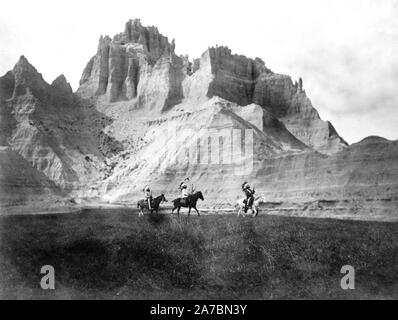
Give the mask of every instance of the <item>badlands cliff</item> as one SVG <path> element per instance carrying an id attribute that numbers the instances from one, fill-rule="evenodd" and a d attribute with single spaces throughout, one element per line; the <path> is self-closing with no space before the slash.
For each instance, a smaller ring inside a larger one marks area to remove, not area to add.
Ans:
<path id="1" fill-rule="evenodd" d="M 90 199 L 97 202 L 132 203 L 139 198 L 143 186 L 149 183 L 156 193 L 165 193 L 168 198 L 176 197 L 180 180 L 189 175 L 205 196 L 204 207 L 231 208 L 240 194 L 240 182 L 247 180 L 255 184 L 258 193 L 264 195 L 267 201 L 264 205 L 266 212 L 291 214 L 386 218 L 395 218 L 398 192 L 398 142 L 371 136 L 356 144 L 349 146 L 328 121 L 322 120 L 305 92 L 302 79 L 294 81 L 288 76 L 272 72 L 259 57 L 254 59 L 234 54 L 226 47 L 208 48 L 199 58 L 192 61 L 175 53 L 175 42 L 162 35 L 156 27 L 145 27 L 137 20 L 129 20 L 121 34 L 100 37 L 97 51 L 84 69 L 77 92 L 73 93 L 65 77 L 61 75 L 50 84 L 46 83 L 36 69 L 22 56 L 14 68 L 0 79 L 0 207 L 3 213 L 18 205 L 30 205 L 39 199 L 56 199 L 62 204 Z"/>

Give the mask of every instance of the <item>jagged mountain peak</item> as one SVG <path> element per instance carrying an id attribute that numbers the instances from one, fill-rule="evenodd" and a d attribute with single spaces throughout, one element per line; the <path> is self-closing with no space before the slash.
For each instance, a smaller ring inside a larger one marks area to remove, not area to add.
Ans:
<path id="1" fill-rule="evenodd" d="M 67 80 L 65 76 L 62 74 L 55 79 L 54 80 L 51 85 L 54 88 L 66 94 L 72 94 L 73 92 L 72 88 L 70 84 Z"/>
<path id="2" fill-rule="evenodd" d="M 41 75 L 37 70 L 28 60 L 24 55 L 21 55 L 18 61 L 15 65 L 13 69 L 13 71 L 14 75 L 18 75 L 22 73 L 23 72 L 32 73 L 30 74 L 35 74 L 41 77 Z"/>
<path id="3" fill-rule="evenodd" d="M 169 68 L 172 69 L 177 65 L 182 65 L 182 59 L 176 56 L 174 52 L 175 48 L 174 40 L 170 43 L 168 38 L 159 33 L 158 29 L 154 27 L 144 27 L 139 20 L 131 20 L 126 23 L 124 32 L 115 35 L 112 39 L 107 36 L 100 38 L 96 55 L 87 63 L 82 75 L 78 92 L 82 97 L 90 97 L 105 96 L 109 102 L 113 102 L 136 99 L 141 88 L 139 85 L 140 79 L 144 78 L 141 73 L 156 72 L 161 68 L 163 63 L 169 63 Z M 144 84 L 145 81 L 141 81 L 141 85 L 147 85 L 160 87 L 170 85 L 163 82 L 165 79 L 158 78 L 158 84 Z M 137 98 L 137 104 L 142 105 L 147 103 Z M 159 100 L 167 99 L 167 97 L 163 97 Z"/>
<path id="4" fill-rule="evenodd" d="M 60 82 L 64 83 L 68 83 L 66 78 L 64 74 L 62 74 L 58 76 L 53 80 L 52 84 L 56 83 L 57 82 L 62 83 Z"/>
<path id="5" fill-rule="evenodd" d="M 140 43 L 144 45 L 149 52 L 159 50 L 158 54 L 166 50 L 167 53 L 174 52 L 174 39 L 170 44 L 167 37 L 162 35 L 159 31 L 157 27 L 153 26 L 142 26 L 140 19 L 130 20 L 125 24 L 125 29 L 123 33 L 117 35 L 112 39 L 115 41 L 123 41 L 133 43 Z"/>
<path id="6" fill-rule="evenodd" d="M 174 53 L 175 47 L 175 43 L 174 38 L 170 43 L 168 38 L 160 33 L 157 27 L 153 26 L 145 26 L 142 24 L 140 19 L 131 19 L 125 23 L 124 31 L 113 36 L 114 37 L 105 36 L 101 36 L 99 40 L 99 51 L 104 46 L 120 46 L 128 50 L 130 49 L 129 45 L 133 44 L 142 46 L 144 53 L 150 58 L 152 63 L 156 62 L 161 56 Z"/>
<path id="7" fill-rule="evenodd" d="M 33 94 L 38 96 L 43 94 L 47 90 L 49 86 L 47 82 L 43 78 L 42 74 L 38 72 L 36 68 L 32 65 L 24 55 L 22 55 L 14 67 L 12 71 L 15 79 L 15 85 L 13 95 L 14 97 L 26 94 L 29 89 Z"/>
<path id="8" fill-rule="evenodd" d="M 208 48 L 204 53 L 209 52 L 214 66 L 220 68 L 229 67 L 223 64 L 229 64 L 232 61 L 244 64 L 247 69 L 247 72 L 254 78 L 258 76 L 262 73 L 273 73 L 270 69 L 266 67 L 265 62 L 261 58 L 257 57 L 253 59 L 240 54 L 234 53 L 232 51 L 228 46 L 221 45 L 217 45 Z"/>
<path id="9" fill-rule="evenodd" d="M 33 67 L 28 60 L 24 55 L 21 55 L 16 65 L 25 66 L 23 65 Z"/>

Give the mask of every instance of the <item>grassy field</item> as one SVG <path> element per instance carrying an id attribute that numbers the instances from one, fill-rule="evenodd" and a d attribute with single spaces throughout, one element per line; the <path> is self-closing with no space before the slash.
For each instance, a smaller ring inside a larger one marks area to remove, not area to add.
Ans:
<path id="1" fill-rule="evenodd" d="M 341 299 L 398 298 L 398 223 L 386 223 L 266 216 L 238 218 L 234 215 L 183 216 L 179 218 L 166 215 L 138 217 L 133 210 L 88 210 L 73 214 L 0 217 L 0 298 L 68 299 L 97 298 L 122 299 L 300 299 Z M 42 290 L 40 286 L 40 268 L 44 265 L 52 265 L 55 269 L 56 290 Z M 340 270 L 343 265 L 352 265 L 356 271 L 356 290 L 342 290 L 340 286 L 341 277 Z"/>

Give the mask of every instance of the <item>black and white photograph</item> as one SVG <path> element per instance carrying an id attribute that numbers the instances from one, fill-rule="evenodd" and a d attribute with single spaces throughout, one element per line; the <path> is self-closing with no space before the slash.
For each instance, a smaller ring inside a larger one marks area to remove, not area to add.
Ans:
<path id="1" fill-rule="evenodd" d="M 169 316 L 177 319 L 196 315 L 233 316 L 243 319 L 252 311 L 249 301 L 284 300 L 398 300 L 398 0 L 203 0 L 199 1 L 161 0 L 58 0 L 3 0 L 0 11 L 0 300 L 146 300 L 143 318 Z"/>

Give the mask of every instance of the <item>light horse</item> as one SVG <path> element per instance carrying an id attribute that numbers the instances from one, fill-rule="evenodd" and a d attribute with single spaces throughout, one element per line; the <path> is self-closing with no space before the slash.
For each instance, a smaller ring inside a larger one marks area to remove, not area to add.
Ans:
<path id="1" fill-rule="evenodd" d="M 178 198 L 172 201 L 174 206 L 174 207 L 171 214 L 173 214 L 174 210 L 177 209 L 177 213 L 179 216 L 179 214 L 181 207 L 188 207 L 189 209 L 188 215 L 189 217 L 192 208 L 194 208 L 199 216 L 200 215 L 198 210 L 196 206 L 198 199 L 205 200 L 201 191 L 198 191 L 193 194 L 189 195 L 185 200 L 187 201 L 183 202 L 182 203 L 182 198 Z"/>
<path id="2" fill-rule="evenodd" d="M 137 208 L 140 208 L 139 216 L 144 216 L 143 209 L 146 209 L 150 211 L 151 214 L 155 211 L 157 215 L 158 213 L 158 212 L 160 204 L 162 201 L 167 202 L 167 200 L 164 195 L 165 194 L 161 194 L 161 195 L 153 199 L 151 203 L 151 209 L 149 210 L 148 203 L 147 200 L 139 200 L 137 203 Z"/>
<path id="3" fill-rule="evenodd" d="M 265 202 L 265 200 L 264 196 L 261 195 L 254 198 L 253 204 L 251 208 L 248 208 L 248 210 L 250 209 L 252 210 L 252 214 L 250 214 L 254 217 L 258 215 L 258 209 L 260 204 Z M 237 216 L 239 217 L 240 215 L 245 216 L 244 210 L 245 208 L 245 202 L 244 204 L 245 198 L 243 198 L 238 200 L 237 199 L 236 207 L 239 209 L 238 212 Z"/>

